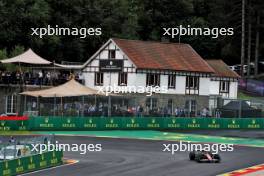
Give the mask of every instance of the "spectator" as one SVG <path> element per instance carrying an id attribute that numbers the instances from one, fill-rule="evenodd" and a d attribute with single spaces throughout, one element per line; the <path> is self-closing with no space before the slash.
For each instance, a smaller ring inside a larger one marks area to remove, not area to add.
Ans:
<path id="1" fill-rule="evenodd" d="M 15 139 L 12 135 L 9 141 L 9 143 L 15 143 Z"/>
<path id="2" fill-rule="evenodd" d="M 47 72 L 46 77 L 46 85 L 49 85 L 51 82 L 51 76 L 50 72 Z"/>
<path id="3" fill-rule="evenodd" d="M 100 115 L 103 116 L 103 104 L 100 102 L 98 109 Z"/>
<path id="4" fill-rule="evenodd" d="M 143 113 L 143 109 L 144 110 L 142 106 L 140 104 L 137 108 L 137 115 L 138 117 L 142 117 Z"/>
<path id="5" fill-rule="evenodd" d="M 179 117 L 180 113 L 180 109 L 177 107 L 176 107 L 174 112 L 176 117 Z"/>
<path id="6" fill-rule="evenodd" d="M 41 70 L 38 72 L 38 76 L 39 82 L 38 80 L 39 85 L 42 85 L 43 81 L 43 72 Z"/>
<path id="7" fill-rule="evenodd" d="M 221 112 L 218 108 L 217 110 L 216 108 L 215 115 L 216 118 L 220 118 L 221 116 Z"/>
<path id="8" fill-rule="evenodd" d="M 202 117 L 208 117 L 209 113 L 208 109 L 207 108 L 203 108 L 201 114 Z"/>

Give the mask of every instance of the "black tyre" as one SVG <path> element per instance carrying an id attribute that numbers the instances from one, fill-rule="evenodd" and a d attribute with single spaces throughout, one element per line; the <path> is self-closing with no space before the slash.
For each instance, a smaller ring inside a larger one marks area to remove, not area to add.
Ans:
<path id="1" fill-rule="evenodd" d="M 221 162 L 221 158 L 219 154 L 214 154 L 213 156 L 215 160 L 216 158 L 216 163 L 220 163 Z"/>
<path id="2" fill-rule="evenodd" d="M 194 152 L 190 152 L 189 155 L 189 159 L 191 160 L 195 160 L 195 153 Z"/>

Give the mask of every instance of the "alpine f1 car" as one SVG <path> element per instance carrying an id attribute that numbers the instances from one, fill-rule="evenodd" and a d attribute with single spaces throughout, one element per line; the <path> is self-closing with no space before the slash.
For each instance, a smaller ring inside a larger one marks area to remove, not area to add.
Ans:
<path id="1" fill-rule="evenodd" d="M 200 163 L 204 162 L 205 163 L 220 163 L 221 159 L 219 154 L 213 154 L 212 152 L 206 151 L 192 151 L 191 153 L 190 151 L 189 158 L 191 160 L 193 160 Z"/>

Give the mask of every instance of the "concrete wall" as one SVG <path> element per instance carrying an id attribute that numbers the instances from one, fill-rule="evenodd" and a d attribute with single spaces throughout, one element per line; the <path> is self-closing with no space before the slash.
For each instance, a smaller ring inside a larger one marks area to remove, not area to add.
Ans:
<path id="1" fill-rule="evenodd" d="M 232 98 L 237 98 L 238 90 L 238 82 L 230 82 L 230 90 L 229 97 Z"/>
<path id="2" fill-rule="evenodd" d="M 232 98 L 236 99 L 237 98 L 238 86 L 238 82 L 236 81 L 230 81 L 229 94 L 223 94 L 222 97 L 225 98 Z M 210 95 L 219 95 L 220 81 L 211 80 L 210 83 Z"/>

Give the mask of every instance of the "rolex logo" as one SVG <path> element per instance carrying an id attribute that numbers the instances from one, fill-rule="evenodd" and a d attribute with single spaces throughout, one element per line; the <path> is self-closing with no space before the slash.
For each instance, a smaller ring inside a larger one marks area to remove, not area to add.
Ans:
<path id="1" fill-rule="evenodd" d="M 33 163 L 33 159 L 34 158 L 30 157 L 30 163 Z"/>
<path id="2" fill-rule="evenodd" d="M 172 121 L 174 125 L 176 122 L 176 120 L 174 119 Z"/>
<path id="3" fill-rule="evenodd" d="M 8 162 L 5 162 L 5 168 L 8 168 Z"/>
<path id="4" fill-rule="evenodd" d="M 4 126 L 5 125 L 5 121 L 2 121 L 1 124 L 1 126 Z"/>
<path id="5" fill-rule="evenodd" d="M 113 65 L 113 61 L 110 61 L 110 65 L 112 66 Z"/>
<path id="6" fill-rule="evenodd" d="M 235 124 L 237 122 L 234 120 L 232 120 L 232 124 Z"/>
<path id="7" fill-rule="evenodd" d="M 49 118 L 45 118 L 45 123 L 48 123 L 49 122 Z"/>
<path id="8" fill-rule="evenodd" d="M 71 123 L 71 120 L 69 119 L 67 119 L 67 123 Z"/>
<path id="9" fill-rule="evenodd" d="M 41 158 L 43 161 L 44 159 L 44 155 L 42 153 Z"/>
<path id="10" fill-rule="evenodd" d="M 214 120 L 212 120 L 212 123 L 215 124 L 217 122 Z"/>
<path id="11" fill-rule="evenodd" d="M 252 124 L 256 124 L 256 121 L 254 120 L 252 120 Z"/>
<path id="12" fill-rule="evenodd" d="M 54 150 L 52 154 L 53 158 L 55 157 L 55 152 Z"/>
<path id="13" fill-rule="evenodd" d="M 155 119 L 152 119 L 152 123 L 155 123 L 156 122 Z"/>
<path id="14" fill-rule="evenodd" d="M 134 124 L 135 122 L 135 120 L 133 119 L 131 119 L 131 123 Z"/>
<path id="15" fill-rule="evenodd" d="M 92 119 L 89 119 L 89 123 L 92 123 Z"/>
<path id="16" fill-rule="evenodd" d="M 18 160 L 18 164 L 20 167 L 21 163 L 21 160 L 19 158 Z"/>
<path id="17" fill-rule="evenodd" d="M 195 124 L 196 122 L 195 118 L 194 120 L 193 118 L 192 123 Z"/>
<path id="18" fill-rule="evenodd" d="M 112 119 L 111 118 L 110 123 L 113 123 L 115 121 Z"/>

